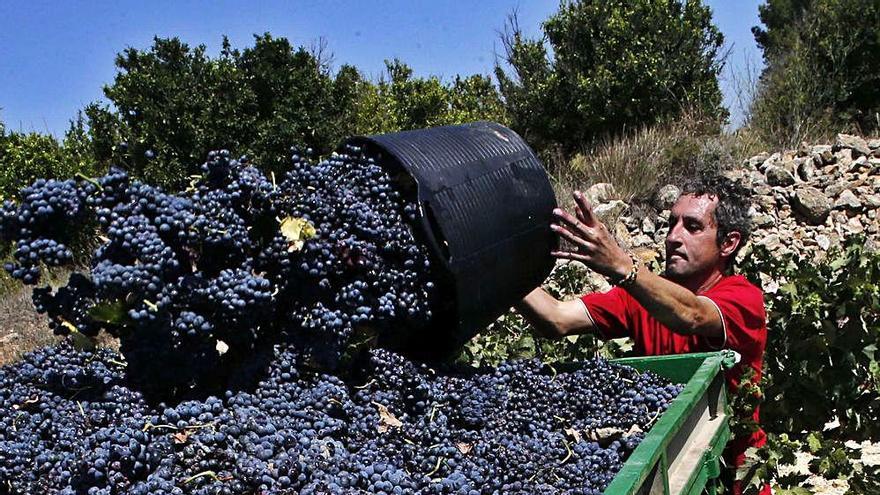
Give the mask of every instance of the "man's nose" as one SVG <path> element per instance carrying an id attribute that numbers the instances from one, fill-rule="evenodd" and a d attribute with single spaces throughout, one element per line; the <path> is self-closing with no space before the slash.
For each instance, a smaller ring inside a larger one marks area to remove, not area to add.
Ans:
<path id="1" fill-rule="evenodd" d="M 671 244 L 676 245 L 681 244 L 680 236 L 681 232 L 681 226 L 679 222 L 670 226 L 669 230 L 667 233 L 666 240 L 667 244 Z"/>

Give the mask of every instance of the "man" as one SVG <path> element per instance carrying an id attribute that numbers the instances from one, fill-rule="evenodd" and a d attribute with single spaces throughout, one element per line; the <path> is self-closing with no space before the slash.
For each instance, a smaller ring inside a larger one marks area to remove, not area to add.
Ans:
<path id="1" fill-rule="evenodd" d="M 729 387 L 735 390 L 746 367 L 752 367 L 759 381 L 767 335 L 765 310 L 762 291 L 740 275 L 731 275 L 736 254 L 748 239 L 751 228 L 749 216 L 750 193 L 723 176 L 697 178 L 686 184 L 671 211 L 665 243 L 666 263 L 664 275 L 652 274 L 617 244 L 604 224 L 595 218 L 582 193 L 575 192 L 575 215 L 559 209 L 553 211 L 557 221 L 550 227 L 574 247 L 552 253 L 557 258 L 583 262 L 587 267 L 608 278 L 614 287 L 606 293 L 594 293 L 569 301 L 559 301 L 539 287 L 527 295 L 517 308 L 541 335 L 553 337 L 592 332 L 604 338 L 632 337 L 636 353 L 643 355 L 659 355 L 733 349 L 742 356 L 740 363 L 725 374 Z M 733 439 L 724 454 L 729 467 L 742 465 L 747 447 L 764 445 L 765 433 L 759 429 L 753 435 Z M 741 486 L 734 484 L 734 493 L 741 494 Z M 760 493 L 771 493 L 768 485 Z M 752 419 L 759 421 L 757 409 Z"/>

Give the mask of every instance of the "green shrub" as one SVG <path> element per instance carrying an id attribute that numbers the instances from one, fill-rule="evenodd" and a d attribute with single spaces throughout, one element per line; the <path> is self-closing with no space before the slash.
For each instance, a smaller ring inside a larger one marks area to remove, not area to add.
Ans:
<path id="1" fill-rule="evenodd" d="M 841 250 L 833 251 L 822 261 L 803 260 L 790 256 L 780 258 L 759 247 L 746 258 L 741 269 L 755 283 L 760 284 L 761 274 L 779 284 L 778 291 L 764 291 L 768 311 L 768 341 L 765 359 L 763 389 L 765 401 L 761 407 L 762 425 L 770 432 L 822 431 L 824 425 L 835 420 L 840 421 L 840 428 L 833 431 L 839 438 L 876 440 L 880 435 L 880 280 L 880 253 L 865 249 L 865 238 L 849 237 Z"/>
<path id="2" fill-rule="evenodd" d="M 601 137 L 676 118 L 686 108 L 698 108 L 703 114 L 725 117 L 717 77 L 723 65 L 719 53 L 724 38 L 712 21 L 710 9 L 700 1 L 669 1 L 665 0 L 611 1 L 582 0 L 561 3 L 559 10 L 543 23 L 544 39 L 528 39 L 520 31 L 514 15 L 502 38 L 505 50 L 504 60 L 509 68 L 497 65 L 495 70 L 512 126 L 531 144 L 541 150 L 558 146 L 569 155 Z"/>
<path id="3" fill-rule="evenodd" d="M 880 76 L 876 69 L 880 59 L 880 3 L 876 0 L 770 0 L 759 9 L 765 28 L 753 27 L 756 39 L 763 51 L 766 66 L 759 82 L 748 123 L 760 133 L 765 141 L 777 147 L 795 148 L 801 141 L 824 140 L 841 131 L 870 134 L 880 129 Z"/>
<path id="4" fill-rule="evenodd" d="M 334 72 L 321 54 L 293 45 L 286 39 L 265 34 L 255 37 L 254 45 L 240 50 L 232 48 L 226 39 L 219 57 L 209 57 L 204 46 L 192 48 L 178 40 L 157 38 L 148 50 L 129 48 L 116 57 L 117 76 L 103 91 L 112 105 L 91 104 L 86 111 L 96 157 L 102 164 L 123 163 L 133 174 L 149 182 L 172 187 L 185 184 L 190 174 L 195 174 L 209 150 L 227 148 L 238 154 L 246 154 L 264 170 L 280 172 L 288 166 L 291 147 L 313 150 L 316 155 L 327 155 L 344 139 L 353 135 L 378 133 L 479 120 L 504 120 L 499 94 L 488 78 L 481 76 L 458 77 L 449 85 L 435 77 L 416 78 L 408 66 L 397 60 L 387 63 L 387 76 L 374 83 L 364 78 L 356 68 L 345 64 Z"/>

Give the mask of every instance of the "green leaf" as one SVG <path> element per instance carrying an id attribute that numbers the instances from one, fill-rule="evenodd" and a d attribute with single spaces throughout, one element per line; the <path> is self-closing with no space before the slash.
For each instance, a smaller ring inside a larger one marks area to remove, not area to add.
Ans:
<path id="1" fill-rule="evenodd" d="M 316 231 L 313 225 L 307 220 L 300 218 L 288 217 L 281 220 L 280 225 L 280 230 L 282 234 L 289 242 L 288 249 L 289 252 L 297 251 L 301 250 L 307 240 L 312 238 L 316 235 Z"/>
<path id="2" fill-rule="evenodd" d="M 97 321 L 114 324 L 121 324 L 127 319 L 126 304 L 121 300 L 100 303 L 93 306 L 88 310 L 88 316 Z"/>
<path id="3" fill-rule="evenodd" d="M 94 340 L 80 332 L 78 328 L 73 324 L 65 320 L 62 320 L 61 325 L 68 329 L 70 332 L 70 338 L 75 349 L 82 350 L 93 350 L 96 346 Z"/>

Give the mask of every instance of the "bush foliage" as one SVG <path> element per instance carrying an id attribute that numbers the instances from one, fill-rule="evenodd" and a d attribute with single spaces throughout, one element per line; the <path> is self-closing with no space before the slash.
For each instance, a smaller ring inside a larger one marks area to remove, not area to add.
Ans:
<path id="1" fill-rule="evenodd" d="M 717 77 L 722 68 L 720 52 L 724 37 L 712 22 L 711 10 L 700 1 L 669 1 L 665 0 L 609 1 L 582 0 L 561 3 L 559 11 L 543 22 L 544 39 L 525 38 L 513 16 L 503 38 L 507 68 L 497 65 L 495 71 L 513 127 L 531 144 L 540 149 L 558 146 L 568 153 L 575 152 L 599 137 L 675 118 L 685 108 L 695 108 L 708 115 L 724 114 Z"/>
<path id="2" fill-rule="evenodd" d="M 437 77 L 419 78 L 401 61 L 386 62 L 387 74 L 376 82 L 368 81 L 354 66 L 344 65 L 334 72 L 322 53 L 294 46 L 286 39 L 265 34 L 255 37 L 254 45 L 241 50 L 232 48 L 225 38 L 219 57 L 209 57 L 204 46 L 192 48 L 176 38 L 157 38 L 148 50 L 129 48 L 117 57 L 118 74 L 104 92 L 111 105 L 90 105 L 86 110 L 96 149 L 96 159 L 101 163 L 126 163 L 132 174 L 169 187 L 184 183 L 210 149 L 228 148 L 247 155 L 269 171 L 285 170 L 292 147 L 322 155 L 331 152 L 347 136 L 378 133 L 479 120 L 505 120 L 496 87 L 484 76 L 457 77 L 452 83 L 443 83 Z"/>
<path id="3" fill-rule="evenodd" d="M 777 432 L 821 431 L 826 424 L 836 420 L 841 424 L 836 433 L 840 438 L 880 439 L 880 276 L 880 253 L 865 249 L 865 238 L 850 237 L 840 251 L 832 251 L 822 262 L 809 262 L 789 256 L 780 258 L 759 249 L 752 253 L 743 268 L 757 284 L 762 277 L 772 290 L 765 290 L 769 336 L 765 362 L 766 378 L 763 385 L 765 400 L 762 410 L 762 422 L 768 431 Z"/>
<path id="4" fill-rule="evenodd" d="M 873 0 L 770 0 L 758 10 L 764 27 L 753 27 L 756 41 L 763 51 L 765 66 L 751 110 L 750 126 L 760 131 L 767 142 L 777 146 L 795 146 L 803 140 L 814 140 L 843 131 L 869 134 L 880 129 L 880 75 L 876 70 L 880 55 L 880 2 Z"/>

